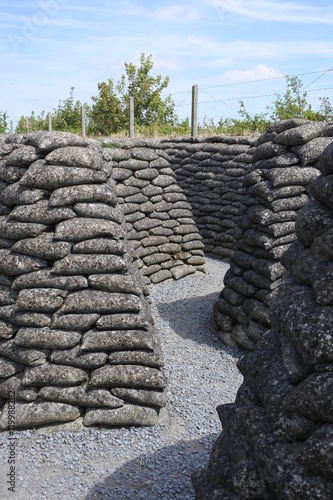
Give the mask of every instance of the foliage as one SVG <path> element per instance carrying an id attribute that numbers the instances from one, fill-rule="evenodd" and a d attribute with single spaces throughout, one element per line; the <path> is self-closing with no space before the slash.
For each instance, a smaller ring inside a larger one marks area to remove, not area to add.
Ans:
<path id="1" fill-rule="evenodd" d="M 19 120 L 18 124 L 16 128 L 16 133 L 34 132 L 35 131 L 48 130 L 47 120 L 45 116 L 45 111 L 42 111 L 36 118 L 34 111 L 32 111 L 30 116 L 26 117 L 22 115 Z"/>
<path id="2" fill-rule="evenodd" d="M 75 133 L 80 134 L 81 132 L 81 107 L 84 105 L 78 100 L 74 102 L 74 92 L 75 88 L 71 86 L 70 92 L 70 96 L 64 100 L 60 100 L 57 108 L 53 110 L 52 117 L 52 129 L 55 130 Z"/>
<path id="3" fill-rule="evenodd" d="M 99 132 L 104 134 L 102 135 L 109 135 L 125 128 L 126 128 L 128 120 L 127 120 L 122 107 L 121 102 L 114 89 L 113 79 L 109 78 L 107 82 L 98 83 L 99 96 L 92 97 L 93 104 L 91 108 L 87 113 L 89 121 L 89 128 L 92 133 L 96 134 Z"/>
<path id="4" fill-rule="evenodd" d="M 321 102 L 321 106 L 319 111 L 314 111 L 308 102 L 307 97 L 307 92 L 302 91 L 303 84 L 299 78 L 286 75 L 286 90 L 283 96 L 279 95 L 271 107 L 266 108 L 271 110 L 271 118 L 274 120 L 281 120 L 293 118 L 298 118 L 319 121 L 327 120 L 332 118 L 332 108 L 328 97 L 320 98 Z"/>
<path id="5" fill-rule="evenodd" d="M 8 130 L 8 121 L 7 123 L 8 117 L 7 112 L 5 111 L 0 110 L 0 133 L 6 133 Z"/>

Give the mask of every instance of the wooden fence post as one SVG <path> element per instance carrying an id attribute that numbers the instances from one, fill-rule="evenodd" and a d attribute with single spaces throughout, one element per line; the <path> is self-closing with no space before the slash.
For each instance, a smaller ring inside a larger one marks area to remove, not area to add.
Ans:
<path id="1" fill-rule="evenodd" d="M 130 97 L 129 100 L 129 138 L 134 138 L 134 104 L 133 97 Z"/>
<path id="2" fill-rule="evenodd" d="M 49 111 L 47 116 L 48 118 L 48 131 L 52 131 L 52 121 L 51 114 Z"/>
<path id="3" fill-rule="evenodd" d="M 84 139 L 86 137 L 85 122 L 85 109 L 83 105 L 81 108 L 81 134 Z"/>
<path id="4" fill-rule="evenodd" d="M 192 105 L 191 126 L 191 135 L 192 139 L 197 137 L 198 125 L 198 86 L 193 84 L 192 89 Z"/>
<path id="5" fill-rule="evenodd" d="M 11 120 L 10 123 L 10 133 L 13 134 L 14 133 L 13 120 Z"/>
<path id="6" fill-rule="evenodd" d="M 26 125 L 27 131 L 29 134 L 29 119 L 27 116 L 26 121 Z"/>

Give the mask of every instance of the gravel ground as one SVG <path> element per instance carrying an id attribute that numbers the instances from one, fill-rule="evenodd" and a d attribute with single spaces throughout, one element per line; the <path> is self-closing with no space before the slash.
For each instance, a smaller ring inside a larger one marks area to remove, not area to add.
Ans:
<path id="1" fill-rule="evenodd" d="M 60 499 L 110 499 L 115 500 L 132 499 L 194 499 L 194 493 L 190 479 L 192 472 L 205 466 L 213 444 L 222 429 L 215 409 L 217 405 L 233 401 L 242 378 L 234 364 L 241 353 L 223 345 L 209 330 L 213 304 L 223 285 L 223 277 L 229 265 L 208 256 L 206 265 L 207 275 L 190 276 L 177 281 L 168 281 L 151 287 L 152 308 L 157 327 L 161 334 L 168 388 L 168 409 L 163 411 L 159 425 L 151 428 L 124 428 L 107 430 L 87 429 L 76 432 L 69 430 L 50 432 L 46 429 L 16 432 L 16 484 L 15 493 L 8 491 L 9 455 L 9 433 L 3 433 L 0 445 L 1 462 L 0 469 L 0 498 L 20 500 L 49 498 Z"/>

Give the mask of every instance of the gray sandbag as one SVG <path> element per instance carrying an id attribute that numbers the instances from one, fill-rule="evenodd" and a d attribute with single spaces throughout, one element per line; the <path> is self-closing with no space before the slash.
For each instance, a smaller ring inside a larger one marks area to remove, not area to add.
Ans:
<path id="1" fill-rule="evenodd" d="M 0 305 L 7 305 L 14 304 L 17 298 L 17 292 L 8 287 L 0 285 Z"/>
<path id="2" fill-rule="evenodd" d="M 45 161 L 49 164 L 54 165 L 58 165 L 68 167 L 80 167 L 95 170 L 101 170 L 103 163 L 103 157 L 101 153 L 89 147 L 67 146 L 68 147 L 59 148 L 55 150 L 50 153 L 45 157 Z"/>
<path id="3" fill-rule="evenodd" d="M 68 276 L 81 274 L 86 275 L 97 273 L 123 273 L 128 270 L 127 263 L 125 259 L 117 255 L 97 254 L 88 255 L 84 254 L 71 254 L 56 262 L 54 264 L 52 268 L 52 273 Z"/>
<path id="4" fill-rule="evenodd" d="M 121 148 L 113 147 L 111 148 L 107 148 L 103 149 L 102 154 L 103 152 L 103 158 L 107 161 L 113 161 L 118 162 L 126 160 L 131 158 L 131 151 L 127 150 Z"/>
<path id="5" fill-rule="evenodd" d="M 18 148 L 14 150 L 9 154 L 5 158 L 6 165 L 10 165 L 24 167 L 28 166 L 39 158 L 38 153 L 35 147 L 22 145 Z"/>
<path id="6" fill-rule="evenodd" d="M 16 330 L 12 324 L 8 322 L 0 320 L 0 339 L 8 339 L 12 338 L 16 331 Z"/>
<path id="7" fill-rule="evenodd" d="M 112 221 L 116 223 L 121 224 L 125 219 L 123 211 L 118 207 L 111 206 L 110 204 L 98 202 L 94 203 L 76 203 L 73 208 L 77 214 L 81 217 L 93 218 L 104 219 Z"/>
<path id="8" fill-rule="evenodd" d="M 44 387 L 39 391 L 39 396 L 46 400 L 48 400 L 75 405 L 82 407 L 101 407 L 118 408 L 123 405 L 123 401 L 120 399 L 112 395 L 109 391 L 100 389 L 90 390 L 83 386 L 81 387 Z"/>
<path id="9" fill-rule="evenodd" d="M 76 218 L 78 219 L 67 220 L 57 224 L 54 235 L 54 240 L 61 240 L 77 242 L 94 238 L 106 236 L 109 236 L 115 239 L 120 239 L 125 237 L 125 231 L 124 227 L 109 220 L 93 218 Z"/>
<path id="10" fill-rule="evenodd" d="M 149 326 L 148 320 L 141 314 L 121 313 L 116 313 L 109 315 L 104 315 L 99 318 L 96 324 L 96 328 L 103 330 L 134 330 L 138 329 L 143 330 L 148 330 Z"/>
<path id="11" fill-rule="evenodd" d="M 146 366 L 154 368 L 159 368 L 165 365 L 164 364 L 161 353 L 156 351 L 155 348 L 154 352 L 144 351 L 139 350 L 129 351 L 128 350 L 111 352 L 108 357 L 109 363 L 113 365 L 137 365 Z"/>
<path id="12" fill-rule="evenodd" d="M 0 237 L 9 239 L 14 240 L 19 240 L 25 238 L 29 238 L 37 236 L 49 228 L 44 224 L 10 221 L 7 216 L 0 219 Z"/>
<path id="13" fill-rule="evenodd" d="M 290 152 L 283 154 L 267 159 L 260 160 L 256 162 L 253 162 L 250 168 L 254 168 L 253 173 L 255 173 L 257 169 L 261 169 L 282 168 L 293 166 L 298 164 L 299 160 L 298 156 L 293 153 Z"/>
<path id="14" fill-rule="evenodd" d="M 252 159 L 253 163 L 259 161 L 259 160 L 268 159 L 272 157 L 284 154 L 286 154 L 288 151 L 286 147 L 280 144 L 275 143 L 271 141 L 262 144 L 258 146 L 254 149 Z"/>
<path id="15" fill-rule="evenodd" d="M 252 299 L 246 299 L 243 303 L 243 308 L 246 313 L 252 320 L 257 321 L 269 327 L 270 325 L 269 308 L 267 305 L 260 301 Z"/>
<path id="16" fill-rule="evenodd" d="M 333 461 L 331 449 L 332 449 L 333 430 L 333 426 L 329 424 L 324 424 L 319 426 L 305 442 L 303 442 L 294 455 L 295 460 L 306 467 L 309 470 L 316 474 L 324 476 L 330 482 L 333 474 Z"/>
<path id="17" fill-rule="evenodd" d="M 55 329 L 66 330 L 87 330 L 93 327 L 98 319 L 99 319 L 101 315 L 92 313 L 90 314 L 53 314 L 52 318 L 51 327 Z"/>
<path id="18" fill-rule="evenodd" d="M 47 153 L 56 149 L 61 148 L 67 146 L 76 146 L 85 147 L 89 145 L 87 141 L 83 138 L 77 135 L 71 133 L 65 132 L 47 132 L 44 131 L 40 132 L 36 132 L 25 135 L 25 144 L 34 146 L 36 148 L 42 153 Z"/>
<path id="19" fill-rule="evenodd" d="M 287 221 L 289 222 L 274 223 L 267 226 L 261 226 L 258 224 L 253 224 L 253 227 L 256 229 L 273 236 L 275 238 L 277 238 L 285 236 L 290 234 L 294 234 L 295 225 L 295 221 Z"/>
<path id="20" fill-rule="evenodd" d="M 54 233 L 44 233 L 34 238 L 25 238 L 16 242 L 11 248 L 11 251 L 27 255 L 41 259 L 53 261 L 64 257 L 70 253 L 72 248 L 72 244 L 64 241 L 54 241 Z"/>
<path id="21" fill-rule="evenodd" d="M 162 372 L 157 369 L 143 366 L 127 365 L 123 365 L 117 366 L 107 365 L 92 372 L 91 380 L 90 384 L 93 386 L 112 387 L 123 387 L 149 389 L 157 388 L 158 389 L 162 389 L 166 387 L 166 381 Z"/>
<path id="22" fill-rule="evenodd" d="M 109 426 L 132 426 L 136 425 L 141 426 L 152 426 L 157 423 L 158 415 L 157 411 L 155 409 L 144 406 L 126 404 L 120 408 L 114 409 L 104 409 L 88 410 L 84 418 L 83 423 L 86 426 L 96 425 Z"/>
<path id="23" fill-rule="evenodd" d="M 264 275 L 253 270 L 248 270 L 244 272 L 244 280 L 248 283 L 254 286 L 258 289 L 262 289 L 273 290 L 278 287 L 281 281 L 281 280 L 278 279 L 272 282 L 269 278 L 265 277 Z"/>
<path id="24" fill-rule="evenodd" d="M 315 421 L 323 422 L 324 421 L 331 423 L 333 422 L 333 400 L 332 396 L 333 390 L 333 379 L 332 372 L 328 371 L 329 372 L 317 373 L 313 373 L 303 381 L 296 386 L 284 399 L 283 404 L 285 410 L 292 412 L 298 412 Z"/>
<path id="25" fill-rule="evenodd" d="M 47 386 L 52 385 L 59 386 L 74 386 L 79 385 L 88 379 L 87 373 L 81 369 L 67 366 L 46 363 L 40 366 L 31 368 L 26 368 L 22 382 L 22 385 L 29 386 Z"/>
<path id="26" fill-rule="evenodd" d="M 12 286 L 14 290 L 19 290 L 27 288 L 58 288 L 61 290 L 76 290 L 88 287 L 88 282 L 86 278 L 82 276 L 60 276 L 52 274 L 51 270 L 46 269 L 19 276 L 15 280 Z"/>
<path id="27" fill-rule="evenodd" d="M 0 273 L 11 276 L 17 276 L 25 273 L 29 273 L 44 267 L 48 266 L 47 262 L 44 260 L 20 254 L 13 253 L 9 250 L 0 249 Z"/>
<path id="28" fill-rule="evenodd" d="M 303 166 L 313 163 L 319 160 L 321 155 L 327 146 L 333 142 L 333 137 L 318 137 L 314 139 L 301 146 L 296 146 L 291 149 L 299 158 Z"/>
<path id="29" fill-rule="evenodd" d="M 100 313 L 105 314 L 116 313 L 139 312 L 142 308 L 142 302 L 136 295 L 123 293 L 112 293 L 96 290 L 88 289 L 70 294 L 67 298 L 61 310 L 64 313 Z"/>
<path id="30" fill-rule="evenodd" d="M 287 198 L 297 196 L 303 194 L 305 190 L 304 186 L 299 186 L 295 185 L 285 186 L 274 189 L 270 181 L 263 181 L 249 187 L 249 194 L 254 197 L 258 197 L 263 200 L 269 202 L 273 202 L 274 200 Z"/>
<path id="31" fill-rule="evenodd" d="M 298 439 L 306 439 L 314 429 L 315 425 L 312 421 L 297 413 L 293 412 L 287 412 L 283 407 L 283 402 L 288 393 L 292 392 L 293 386 L 284 368 L 280 348 L 272 348 L 256 349 L 255 351 L 243 357 L 237 364 L 238 368 L 246 379 L 248 385 L 260 400 L 265 409 L 274 433 L 278 439 L 292 442 Z M 275 383 L 278 379 L 279 383 Z"/>
<path id="32" fill-rule="evenodd" d="M 20 364 L 19 364 L 12 360 L 2 356 L 0 356 L 0 379 L 3 378 L 7 378 L 23 370 L 25 368 Z"/>
<path id="33" fill-rule="evenodd" d="M 314 253 L 317 253 L 325 259 L 326 258 L 324 257 L 333 259 L 333 228 L 332 228 L 323 233 L 318 237 L 316 238 L 311 247 Z"/>
<path id="34" fill-rule="evenodd" d="M 310 247 L 316 238 L 328 230 L 333 226 L 333 210 L 329 209 L 317 201 L 311 199 L 307 204 L 300 212 L 295 223 L 295 233 L 299 241 L 306 247 Z"/>
<path id="35" fill-rule="evenodd" d="M 271 202 L 268 202 L 264 200 L 261 200 L 262 204 L 274 212 L 277 212 L 293 210 L 298 210 L 302 208 L 307 202 L 309 197 L 304 193 L 299 195 L 286 198 L 277 199 Z"/>
<path id="36" fill-rule="evenodd" d="M 24 186 L 40 189 L 45 189 L 52 190 L 66 186 L 70 186 L 103 183 L 107 181 L 107 176 L 103 172 L 87 169 L 88 168 L 70 167 L 71 168 L 60 166 L 50 165 L 44 160 L 39 160 L 32 164 L 20 180 L 20 184 Z"/>
<path id="37" fill-rule="evenodd" d="M 253 223 L 259 224 L 264 226 L 269 225 L 273 223 L 282 222 L 292 221 L 296 220 L 297 214 L 295 211 L 283 211 L 275 213 L 267 208 L 260 205 L 254 205 L 247 210 L 247 216 L 249 220 Z"/>
<path id="38" fill-rule="evenodd" d="M 45 327 L 46 328 L 21 328 L 16 335 L 14 342 L 17 346 L 24 347 L 33 347 L 43 349 L 61 349 L 72 348 L 80 342 L 81 338 L 81 334 L 74 331 L 56 330 Z"/>
<path id="39" fill-rule="evenodd" d="M 15 340 L 6 341 L 0 342 L 0 354 L 22 365 L 31 366 L 38 366 L 43 364 L 47 361 L 48 351 L 44 349 L 31 349 L 23 348 L 17 345 Z"/>
<path id="40" fill-rule="evenodd" d="M 40 200 L 34 204 L 24 205 L 19 205 L 11 211 L 9 219 L 13 219 L 17 220 L 21 222 L 33 222 L 41 224 L 54 224 L 59 222 L 63 220 L 72 219 L 77 216 L 73 210 L 69 208 L 55 208 L 49 207 L 48 200 Z"/>
<path id="41" fill-rule="evenodd" d="M 275 281 L 281 277 L 285 270 L 283 266 L 280 262 L 276 262 L 268 259 L 253 258 L 252 265 L 254 270 L 270 279 L 271 281 Z"/>
<path id="42" fill-rule="evenodd" d="M 19 292 L 17 300 L 15 304 L 15 311 L 27 311 L 49 313 L 55 312 L 63 303 L 69 292 L 58 289 L 46 288 L 30 288 L 32 289 L 20 290 Z"/>
<path id="43" fill-rule="evenodd" d="M 0 163 L 0 180 L 6 182 L 10 183 L 14 183 L 20 180 L 25 174 L 27 170 L 27 168 L 22 168 L 14 166 L 7 166 L 1 165 L 1 161 Z"/>
<path id="44" fill-rule="evenodd" d="M 331 174 L 333 173 L 333 149 L 332 145 L 328 145 L 325 149 L 321 155 L 318 164 L 316 165 L 322 173 L 322 174 L 326 175 Z"/>
<path id="45" fill-rule="evenodd" d="M 51 362 L 56 364 L 73 366 L 79 368 L 87 370 L 95 369 L 100 367 L 104 365 L 107 361 L 107 354 L 103 352 L 88 352 L 82 351 L 80 346 L 78 345 L 72 348 L 56 350 L 52 351 L 50 359 Z"/>
<path id="46" fill-rule="evenodd" d="M 33 189 L 22 186 L 18 182 L 8 186 L 1 192 L 0 197 L 1 200 L 5 205 L 10 206 L 30 204 L 33 204 L 42 199 L 46 195 L 46 191 L 38 189 Z"/>
<path id="47" fill-rule="evenodd" d="M 134 404 L 141 405 L 139 404 L 146 405 L 161 408 L 166 406 L 166 395 L 165 391 L 148 390 L 140 389 L 118 388 L 113 388 L 111 391 L 112 394 L 117 397 Z"/>
<path id="48" fill-rule="evenodd" d="M 324 205 L 329 208 L 333 210 L 333 174 L 329 175 L 319 177 L 309 185 L 308 190 L 311 196 Z"/>
<path id="49" fill-rule="evenodd" d="M 57 423 L 58 424 L 64 423 L 76 420 L 80 416 L 80 412 L 78 408 L 67 404 L 47 402 L 37 402 L 29 403 L 17 402 L 15 406 L 15 427 L 19 429 L 23 428 L 32 428 L 37 426 Z M 8 423 L 10 420 L 8 417 L 8 403 L 7 403 L 1 415 L 0 422 L 0 429 L 4 430 L 8 428 Z"/>
<path id="50" fill-rule="evenodd" d="M 311 167 L 300 167 L 292 166 L 294 167 L 278 168 L 274 168 L 267 171 L 263 172 L 263 177 L 271 182 L 273 187 L 287 186 L 292 185 L 302 185 L 306 186 L 312 181 L 318 177 L 320 173 L 318 169 Z"/>
<path id="51" fill-rule="evenodd" d="M 119 167 L 123 169 L 127 169 L 132 171 L 133 172 L 137 171 L 138 170 L 142 170 L 148 168 L 149 164 L 147 161 L 140 160 L 132 158 L 130 158 L 130 159 L 122 161 L 119 162 Z"/>
<path id="52" fill-rule="evenodd" d="M 146 168 L 148 169 L 139 170 L 134 173 L 135 177 L 139 179 L 150 180 L 152 180 L 156 178 L 159 174 L 158 170 L 157 170 L 154 168 Z"/>
<path id="53" fill-rule="evenodd" d="M 331 363 L 333 359 L 333 344 L 332 340 L 333 324 L 333 305 L 321 305 L 316 302 L 314 291 L 309 287 L 301 285 L 295 284 L 289 275 L 286 273 L 280 286 L 280 292 L 274 300 L 272 311 L 274 324 L 278 324 L 280 330 L 293 345 L 305 363 L 311 366 L 321 363 Z"/>
<path id="54" fill-rule="evenodd" d="M 236 276 L 234 277 L 229 278 L 225 281 L 225 285 L 233 290 L 243 298 L 248 297 L 250 298 L 254 296 L 257 291 L 256 287 L 246 282 L 243 278 L 244 277 L 238 277 Z M 240 303 L 238 304 L 234 303 L 227 298 L 225 294 L 225 292 L 223 295 L 228 301 L 229 302 L 234 305 L 240 305 Z"/>
<path id="55" fill-rule="evenodd" d="M 82 254 L 105 254 L 120 255 L 124 255 L 126 252 L 125 244 L 123 240 L 116 240 L 109 238 L 94 238 L 90 240 L 81 241 L 73 246 L 72 252 Z"/>
<path id="56" fill-rule="evenodd" d="M 333 305 L 333 261 L 325 261 L 317 265 L 312 275 L 311 284 L 316 297 L 316 301 L 321 304 Z"/>
<path id="57" fill-rule="evenodd" d="M 114 351 L 128 349 L 140 349 L 153 350 L 155 346 L 150 333 L 142 330 L 114 330 L 98 331 L 92 330 L 84 333 L 81 349 L 84 351 Z"/>
<path id="58" fill-rule="evenodd" d="M 311 122 L 284 131 L 280 133 L 276 138 L 275 136 L 274 142 L 288 146 L 295 146 L 305 144 L 315 138 L 320 136 L 322 132 L 326 125 L 324 122 Z"/>
<path id="59" fill-rule="evenodd" d="M 69 186 L 57 189 L 51 194 L 49 204 L 51 207 L 72 205 L 79 203 L 101 202 L 115 206 L 117 202 L 117 198 L 113 190 L 106 184 L 87 184 L 89 185 Z"/>
<path id="60" fill-rule="evenodd" d="M 142 286 L 139 280 L 136 276 L 125 275 L 121 275 L 97 274 L 93 274 L 88 277 L 89 284 L 93 289 L 109 292 L 113 292 L 133 294 L 138 296 L 142 295 Z"/>
<path id="61" fill-rule="evenodd" d="M 50 326 L 51 322 L 51 315 L 49 314 L 33 312 L 15 312 L 13 311 L 9 318 L 12 323 L 19 326 L 31 328 L 39 328 L 46 327 Z"/>

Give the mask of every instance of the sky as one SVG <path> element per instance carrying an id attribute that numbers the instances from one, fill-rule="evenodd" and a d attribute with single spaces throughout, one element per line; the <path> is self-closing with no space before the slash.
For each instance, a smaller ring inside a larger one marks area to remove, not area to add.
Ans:
<path id="1" fill-rule="evenodd" d="M 239 116 L 239 99 L 243 100 L 247 111 L 251 114 L 262 112 L 276 100 L 276 94 L 284 94 L 286 87 L 285 75 L 299 77 L 314 109 L 320 109 L 319 97 L 329 97 L 333 104 L 333 3 L 325 0 L 297 0 L 289 2 L 282 0 L 101 0 L 97 2 L 92 0 L 0 0 L 0 110 L 7 112 L 15 127 L 21 115 L 51 111 L 58 106 L 59 101 L 69 97 L 71 87 L 75 88 L 74 99 L 91 104 L 91 97 L 98 94 L 97 84 L 112 78 L 116 83 L 124 72 L 124 62 L 138 64 L 141 53 L 152 54 L 154 75 L 169 76 L 170 81 L 165 95 L 170 93 L 176 105 L 176 112 L 180 118 L 191 117 L 191 91 L 193 84 L 199 87 L 199 121 Z"/>

